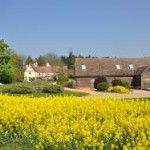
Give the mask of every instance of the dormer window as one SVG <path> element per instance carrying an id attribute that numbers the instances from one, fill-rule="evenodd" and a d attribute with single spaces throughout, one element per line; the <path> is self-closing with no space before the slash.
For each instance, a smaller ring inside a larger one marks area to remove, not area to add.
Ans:
<path id="1" fill-rule="evenodd" d="M 116 67 L 119 71 L 121 68 L 122 67 L 118 64 L 117 63 Z"/>
<path id="2" fill-rule="evenodd" d="M 88 69 L 87 68 L 87 66 L 85 65 L 81 65 L 81 69 L 84 70 Z"/>
<path id="3" fill-rule="evenodd" d="M 129 64 L 129 68 L 132 69 L 134 68 L 132 64 Z"/>

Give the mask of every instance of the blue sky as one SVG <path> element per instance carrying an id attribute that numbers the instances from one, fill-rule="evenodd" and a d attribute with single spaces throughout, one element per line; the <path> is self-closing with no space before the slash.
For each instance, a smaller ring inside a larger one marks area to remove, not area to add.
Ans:
<path id="1" fill-rule="evenodd" d="M 120 57 L 139 57 L 150 56 L 150 0 L 0 0 L 0 38 L 5 40 L 10 46 L 14 50 L 18 53 L 23 55 L 35 57 L 50 52 L 56 53 L 58 55 L 68 55 L 70 48 L 77 55 L 82 55 L 86 56 L 90 54 L 93 56 L 104 57 L 108 56 L 113 57 L 115 56 Z"/>

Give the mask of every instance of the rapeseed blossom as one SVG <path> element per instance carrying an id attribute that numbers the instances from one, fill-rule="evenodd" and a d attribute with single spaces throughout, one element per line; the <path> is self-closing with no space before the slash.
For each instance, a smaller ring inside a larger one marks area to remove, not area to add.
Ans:
<path id="1" fill-rule="evenodd" d="M 140 150 L 142 149 L 146 150 L 150 148 L 150 101 L 134 100 L 123 100 L 116 98 L 108 98 L 88 97 L 84 98 L 74 97 L 61 97 L 61 96 L 42 98 L 16 97 L 14 96 L 0 95 L 0 135 L 1 139 L 5 140 L 0 146 L 11 142 L 23 145 L 24 144 L 28 145 L 30 148 L 39 150 L 46 149 L 96 149 L 100 150 L 107 149 L 121 149 L 125 150 L 130 149 Z"/>

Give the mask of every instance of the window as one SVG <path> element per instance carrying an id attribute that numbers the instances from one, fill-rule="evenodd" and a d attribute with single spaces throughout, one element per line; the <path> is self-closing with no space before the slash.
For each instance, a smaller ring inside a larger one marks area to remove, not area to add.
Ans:
<path id="1" fill-rule="evenodd" d="M 134 68 L 132 64 L 129 64 L 129 68 L 132 69 Z"/>
<path id="2" fill-rule="evenodd" d="M 118 64 L 117 63 L 116 68 L 120 70 L 121 68 L 122 67 Z"/>
<path id="3" fill-rule="evenodd" d="M 29 74 L 31 74 L 31 71 L 29 71 Z"/>
<path id="4" fill-rule="evenodd" d="M 81 65 L 81 69 L 84 70 L 86 70 L 86 65 Z"/>

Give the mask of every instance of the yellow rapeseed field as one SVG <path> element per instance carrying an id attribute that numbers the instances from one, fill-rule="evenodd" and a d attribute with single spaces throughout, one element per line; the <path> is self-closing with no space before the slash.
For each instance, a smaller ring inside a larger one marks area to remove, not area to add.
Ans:
<path id="1" fill-rule="evenodd" d="M 85 97 L 64 97 L 58 96 L 54 97 L 40 98 L 18 97 L 13 96 L 1 95 L 0 98 L 0 148 L 10 143 L 19 144 L 23 147 L 27 144 L 30 149 L 37 149 L 39 150 L 46 149 L 79 150 L 83 149 L 90 150 L 88 149 L 95 150 L 94 149 L 98 150 L 119 149 L 128 150 L 132 149 L 137 150 L 146 150 L 150 149 L 150 101 L 146 100 L 123 100 L 115 98 L 107 98 Z"/>

